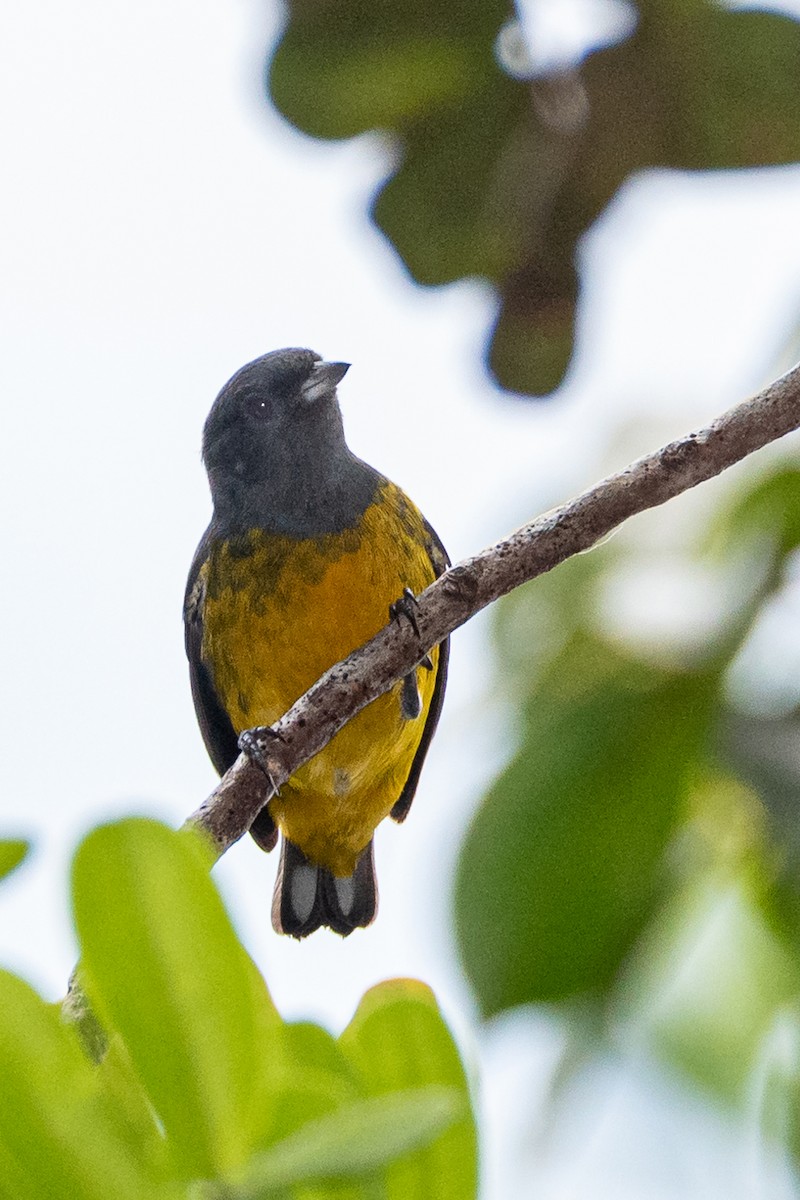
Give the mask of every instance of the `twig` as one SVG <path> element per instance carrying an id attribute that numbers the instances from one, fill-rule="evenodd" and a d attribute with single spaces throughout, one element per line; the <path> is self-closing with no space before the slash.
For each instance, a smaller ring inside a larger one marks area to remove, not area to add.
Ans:
<path id="1" fill-rule="evenodd" d="M 651 508 L 712 477 L 762 447 L 800 426 L 800 367 L 796 367 L 761 393 L 729 410 L 708 427 L 684 437 L 643 458 L 515 532 L 511 536 L 448 570 L 418 598 L 419 639 L 406 622 L 392 622 L 362 647 L 329 670 L 273 727 L 279 736 L 269 742 L 269 771 L 278 788 L 329 741 L 346 722 L 410 671 L 430 649 L 490 603 L 601 540 L 631 515 Z M 220 855 L 245 833 L 270 794 L 264 773 L 241 755 L 189 822 L 209 835 Z"/>

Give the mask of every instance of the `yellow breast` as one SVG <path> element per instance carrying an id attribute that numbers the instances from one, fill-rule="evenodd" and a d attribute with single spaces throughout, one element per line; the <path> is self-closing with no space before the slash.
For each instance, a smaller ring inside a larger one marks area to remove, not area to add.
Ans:
<path id="1" fill-rule="evenodd" d="M 215 545 L 203 569 L 205 589 L 202 656 L 211 671 L 215 689 L 237 733 L 252 726 L 273 724 L 325 671 L 387 624 L 389 606 L 408 587 L 417 594 L 434 579 L 422 515 L 395 485 L 386 484 L 354 530 L 303 540 L 268 534 L 260 529 Z M 279 829 L 312 860 L 340 875 L 351 874 L 358 856 L 401 793 L 420 741 L 434 688 L 438 654 L 434 652 L 434 671 L 417 671 L 423 712 L 412 721 L 402 717 L 399 684 L 353 718 L 316 757 L 298 771 L 269 805 Z"/>

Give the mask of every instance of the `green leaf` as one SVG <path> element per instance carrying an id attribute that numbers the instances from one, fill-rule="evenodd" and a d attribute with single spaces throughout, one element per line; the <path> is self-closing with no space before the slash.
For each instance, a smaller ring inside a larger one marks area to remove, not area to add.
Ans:
<path id="1" fill-rule="evenodd" d="M 174 1172 L 169 1153 L 170 1148 L 155 1124 L 154 1113 L 142 1084 L 134 1069 L 126 1048 L 118 1034 L 111 1039 L 101 1061 L 96 1066 L 97 1085 L 109 1104 L 110 1117 L 123 1134 L 136 1143 L 138 1160 L 143 1163 L 154 1178 L 167 1176 Z"/>
<path id="2" fill-rule="evenodd" d="M 769 925 L 746 875 L 727 877 L 717 872 L 698 878 L 665 910 L 655 928 L 653 937 L 634 966 L 628 983 L 640 1015 L 637 1027 L 648 1032 L 658 1052 L 700 1084 L 728 1102 L 745 1105 L 751 1114 L 755 1073 L 763 1086 L 765 1039 L 797 998 L 800 975 L 798 960 Z"/>
<path id="3" fill-rule="evenodd" d="M 309 1072 L 324 1078 L 326 1091 L 337 1093 L 344 1099 L 355 1099 L 359 1093 L 359 1081 L 356 1073 L 337 1040 L 326 1030 L 309 1022 L 292 1022 L 283 1027 L 283 1051 L 287 1078 L 294 1079 Z"/>
<path id="4" fill-rule="evenodd" d="M 796 998 L 785 1004 L 776 1014 L 771 1026 L 765 1031 L 761 1044 L 758 1065 L 762 1095 L 757 1115 L 761 1136 L 776 1145 L 788 1147 L 796 1162 L 800 1159 L 800 1048 L 800 1022 Z"/>
<path id="5" fill-rule="evenodd" d="M 239 1165 L 248 1157 L 268 1123 L 280 1022 L 259 975 L 238 941 L 208 871 L 208 862 L 195 835 L 177 834 L 151 820 L 125 820 L 91 832 L 77 853 L 73 874 L 75 918 L 82 951 L 82 980 L 103 1024 L 120 1033 L 133 1064 L 168 1135 L 187 1171 L 207 1178 Z"/>
<path id="6" fill-rule="evenodd" d="M 269 84 L 277 106 L 297 125 L 317 137 L 335 138 L 350 137 L 373 127 L 389 127 L 414 120 L 427 112 L 458 107 L 476 84 L 496 70 L 491 55 L 492 42 L 506 12 L 499 0 L 454 0 L 450 10 L 435 2 L 421 5 L 413 0 L 399 0 L 390 7 L 366 5 L 360 0 L 339 0 L 334 13 L 322 13 L 318 8 L 296 0 L 289 6 L 290 18 L 269 67 Z M 309 93 L 307 87 L 312 80 L 317 92 Z"/>
<path id="7" fill-rule="evenodd" d="M 321 1117 L 360 1098 L 362 1093 L 356 1076 L 334 1037 L 319 1026 L 304 1022 L 285 1025 L 281 1032 L 280 1059 L 280 1087 L 271 1106 L 271 1120 L 264 1139 L 269 1143 L 280 1141 L 300 1128 L 311 1118 Z"/>
<path id="8" fill-rule="evenodd" d="M 764 836 L 771 844 L 769 856 L 771 880 L 770 896 L 774 913 L 779 916 L 787 937 L 797 944 L 800 927 L 800 830 L 797 819 L 797 800 L 800 793 L 800 765 L 797 761 L 796 748 L 800 740 L 800 712 L 792 712 L 775 716 L 761 716 L 725 708 L 718 723 L 717 751 L 721 760 L 754 792 L 763 807 L 759 813 Z"/>
<path id="9" fill-rule="evenodd" d="M 456 884 L 456 915 L 462 960 L 486 1016 L 521 1003 L 561 1001 L 608 990 L 658 899 L 663 881 L 663 858 L 680 817 L 686 789 L 704 746 L 717 687 L 717 671 L 671 674 L 628 661 L 596 639 L 577 633 L 549 666 L 525 712 L 521 748 L 480 807 L 462 849 Z"/>
<path id="10" fill-rule="evenodd" d="M 162 1195 L 155 1178 L 140 1161 L 138 1133 L 120 1124 L 79 1044 L 74 1032 L 61 1022 L 56 1007 L 45 1003 L 27 984 L 12 975 L 0 971 L 0 1195 L 13 1196 L 13 1200 L 41 1200 L 45 1197 L 67 1197 L 71 1200 L 140 1200 L 144 1197 Z"/>
<path id="11" fill-rule="evenodd" d="M 770 552 L 782 559 L 800 546 L 800 468 L 782 465 L 735 495 L 733 501 L 714 522 L 712 529 L 712 541 L 719 543 L 722 550 L 729 553 L 740 547 L 743 542 L 757 540 Z"/>
<path id="12" fill-rule="evenodd" d="M 0 879 L 12 872 L 26 857 L 30 849 L 30 844 L 23 840 L 2 840 L 0 844 Z"/>
<path id="13" fill-rule="evenodd" d="M 277 1092 L 272 1107 L 272 1119 L 264 1141 L 269 1144 L 281 1141 L 302 1128 L 311 1120 L 334 1113 L 340 1108 L 361 1098 L 362 1093 L 357 1076 L 335 1038 L 320 1026 L 302 1022 L 283 1026 L 281 1051 L 283 1068 L 280 1088 Z M 293 1200 L 372 1200 L 368 1180 L 362 1177 L 357 1184 L 339 1182 L 309 1183 L 293 1191 Z M 381 1192 L 377 1200 L 386 1200 Z"/>
<path id="14" fill-rule="evenodd" d="M 477 1154 L 475 1125 L 471 1112 L 467 1080 L 455 1043 L 442 1017 L 432 991 L 415 980 L 391 980 L 368 990 L 339 1042 L 356 1069 L 367 1092 L 373 1096 L 388 1095 L 425 1084 L 451 1087 L 462 1096 L 462 1117 L 426 1147 L 392 1164 L 385 1173 L 387 1200 L 425 1200 L 434 1194 L 438 1200 L 468 1200 L 477 1194 Z"/>
<path id="15" fill-rule="evenodd" d="M 800 28 L 794 19 L 776 13 L 732 11 L 707 0 L 684 0 L 679 4 L 640 0 L 640 21 L 625 42 L 590 53 L 577 71 L 519 79 L 505 72 L 498 55 L 498 35 L 509 19 L 510 5 L 495 0 L 396 0 L 391 4 L 367 4 L 362 0 L 338 0 L 334 5 L 288 0 L 288 21 L 270 63 L 269 84 L 275 104 L 294 125 L 315 137 L 342 138 L 373 129 L 391 133 L 397 167 L 376 198 L 373 216 L 416 280 L 431 285 L 477 275 L 495 285 L 500 305 L 487 358 L 502 387 L 539 396 L 558 386 L 571 356 L 578 291 L 576 251 L 579 241 L 629 177 L 648 168 L 688 170 L 730 169 L 789 163 L 800 158 Z"/>
<path id="16" fill-rule="evenodd" d="M 251 1161 L 237 1190 L 239 1196 L 256 1199 L 307 1182 L 338 1179 L 371 1174 L 402 1156 L 430 1143 L 462 1115 L 463 1098 L 455 1088 L 430 1086 L 359 1101 L 339 1109 L 333 1114 L 308 1122 L 300 1129 Z"/>

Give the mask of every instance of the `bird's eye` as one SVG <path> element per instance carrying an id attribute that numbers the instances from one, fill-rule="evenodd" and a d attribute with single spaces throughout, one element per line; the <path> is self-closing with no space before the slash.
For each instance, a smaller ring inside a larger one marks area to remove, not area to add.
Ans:
<path id="1" fill-rule="evenodd" d="M 256 417 L 264 419 L 270 417 L 272 410 L 272 406 L 269 399 L 262 393 L 251 393 L 245 399 L 245 408 L 247 412 Z"/>

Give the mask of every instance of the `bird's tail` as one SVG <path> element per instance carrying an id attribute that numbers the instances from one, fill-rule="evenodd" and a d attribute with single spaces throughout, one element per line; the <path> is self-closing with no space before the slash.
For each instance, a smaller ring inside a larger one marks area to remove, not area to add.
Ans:
<path id="1" fill-rule="evenodd" d="M 378 898 L 377 884 L 374 868 L 373 844 L 371 840 L 361 855 L 351 876 L 335 877 L 328 869 L 312 864 L 299 848 L 283 837 L 281 855 L 272 906 L 272 923 L 276 931 L 301 939 L 323 925 L 346 937 L 356 928 L 368 926 L 376 917 Z"/>

